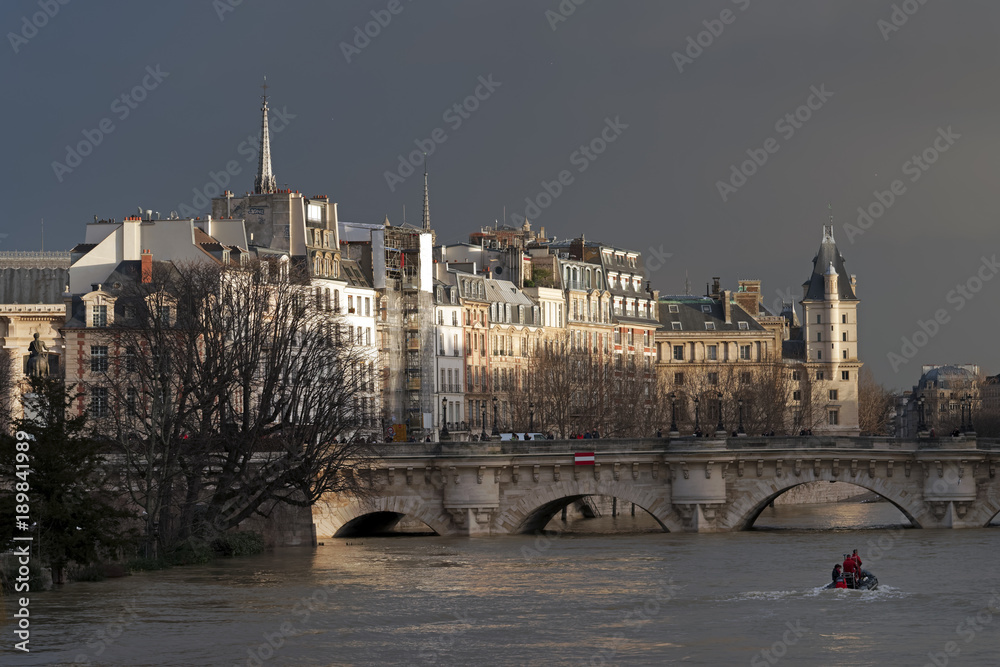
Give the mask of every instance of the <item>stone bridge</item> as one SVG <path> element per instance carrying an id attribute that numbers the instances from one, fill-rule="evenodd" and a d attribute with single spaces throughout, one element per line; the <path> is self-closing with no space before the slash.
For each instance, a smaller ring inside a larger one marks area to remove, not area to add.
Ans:
<path id="1" fill-rule="evenodd" d="M 372 483 L 372 492 L 364 498 L 329 495 L 312 509 L 318 539 L 391 529 L 404 515 L 417 519 L 441 535 L 498 535 L 541 530 L 564 506 L 589 495 L 612 496 L 645 509 L 666 531 L 719 532 L 747 529 L 774 498 L 797 485 L 820 481 L 842 481 L 876 493 L 894 505 L 918 528 L 986 527 L 1000 511 L 1000 483 L 995 476 L 1000 444 L 966 437 L 904 440 L 886 438 L 796 437 L 778 438 L 666 439 L 401 444 L 381 445 L 378 460 L 358 473 Z M 595 452 L 595 465 L 574 465 L 574 452 Z"/>

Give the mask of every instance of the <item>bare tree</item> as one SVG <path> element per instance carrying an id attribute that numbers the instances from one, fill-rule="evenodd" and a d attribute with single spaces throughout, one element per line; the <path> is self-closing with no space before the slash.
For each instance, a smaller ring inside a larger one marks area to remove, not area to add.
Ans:
<path id="1" fill-rule="evenodd" d="M 115 325 L 107 332 L 110 362 L 101 382 L 109 388 L 110 407 L 99 426 L 113 437 L 127 466 L 128 489 L 145 513 L 148 535 L 164 545 L 232 529 L 253 515 L 267 516 L 277 504 L 310 506 L 327 492 L 360 491 L 352 466 L 370 453 L 359 436 L 374 425 L 374 416 L 362 410 L 358 400 L 372 391 L 370 372 L 371 351 L 356 344 L 353 332 L 310 291 L 307 276 L 279 262 L 254 262 L 241 266 L 159 266 L 150 275 L 128 283 L 118 294 Z"/>
<path id="2" fill-rule="evenodd" d="M 895 396 L 892 391 L 877 383 L 872 372 L 867 366 L 860 371 L 858 390 L 858 404 L 860 432 L 864 435 L 890 435 L 891 426 L 895 410 Z"/>
<path id="3" fill-rule="evenodd" d="M 15 398 L 14 373 L 14 365 L 11 353 L 5 350 L 0 350 L 0 434 L 9 431 L 15 417 L 13 413 Z"/>

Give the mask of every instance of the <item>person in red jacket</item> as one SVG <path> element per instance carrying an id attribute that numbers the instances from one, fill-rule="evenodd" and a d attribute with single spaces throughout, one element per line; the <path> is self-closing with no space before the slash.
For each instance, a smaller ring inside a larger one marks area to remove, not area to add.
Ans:
<path id="1" fill-rule="evenodd" d="M 866 571 L 862 569 L 862 561 L 858 553 L 857 549 L 855 549 L 852 554 L 852 558 L 857 566 L 858 578 L 863 579 L 871 574 Z"/>
<path id="2" fill-rule="evenodd" d="M 848 579 L 849 586 L 856 589 L 859 577 L 859 569 L 852 555 L 845 555 L 845 558 L 843 562 L 843 571 L 846 579 Z"/>

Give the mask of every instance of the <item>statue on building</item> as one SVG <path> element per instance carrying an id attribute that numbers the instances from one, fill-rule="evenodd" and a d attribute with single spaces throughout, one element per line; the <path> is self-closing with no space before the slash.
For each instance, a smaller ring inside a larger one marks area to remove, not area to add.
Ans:
<path id="1" fill-rule="evenodd" d="M 29 345 L 29 355 L 27 363 L 27 375 L 30 377 L 45 377 L 49 375 L 49 364 L 48 357 L 49 353 L 46 345 L 40 338 L 38 333 L 34 333 L 34 339 Z"/>

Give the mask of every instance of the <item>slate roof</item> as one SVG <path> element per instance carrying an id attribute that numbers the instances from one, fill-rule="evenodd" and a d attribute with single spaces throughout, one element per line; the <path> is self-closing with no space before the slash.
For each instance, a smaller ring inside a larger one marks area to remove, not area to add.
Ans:
<path id="1" fill-rule="evenodd" d="M 831 263 L 838 276 L 838 288 L 840 300 L 858 300 L 852 288 L 849 274 L 845 266 L 845 261 L 838 248 L 831 231 L 825 233 L 819 251 L 813 261 L 813 272 L 809 279 L 803 285 L 808 287 L 804 300 L 822 300 L 826 299 L 824 275 L 828 272 Z"/>
<path id="2" fill-rule="evenodd" d="M 341 262 L 342 275 L 348 282 L 351 286 L 358 287 L 363 287 L 370 288 L 371 286 L 366 278 L 357 261 L 342 259 Z"/>
<path id="3" fill-rule="evenodd" d="M 733 301 L 730 302 L 731 322 L 727 323 L 725 319 L 723 303 L 710 297 L 698 297 L 683 295 L 661 297 L 659 303 L 659 317 L 665 331 L 678 331 L 672 327 L 674 322 L 678 322 L 682 325 L 680 331 L 690 332 L 749 331 L 762 332 L 766 330 L 754 318 Z M 670 312 L 670 305 L 676 305 L 678 312 Z M 714 329 L 706 329 L 706 323 L 714 323 Z M 739 322 L 746 322 L 746 328 L 741 328 Z M 708 312 L 704 310 L 707 306 Z"/>

